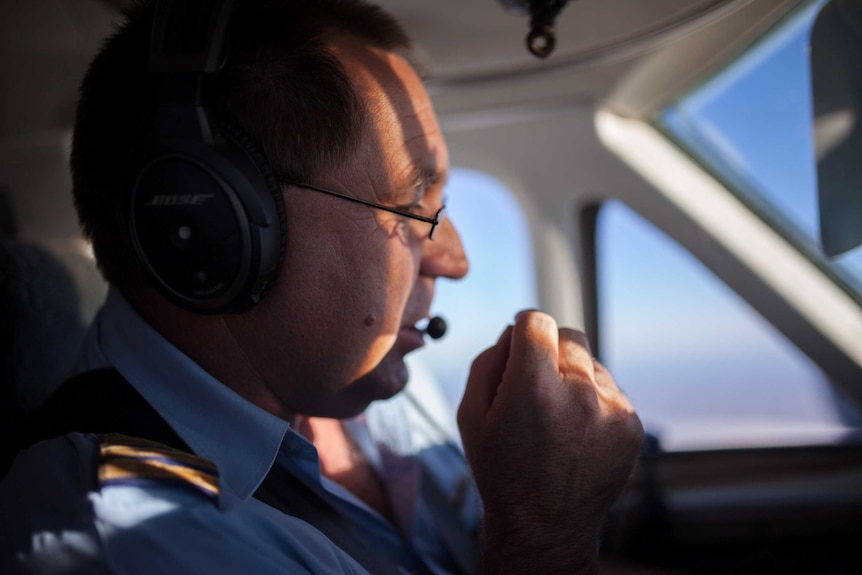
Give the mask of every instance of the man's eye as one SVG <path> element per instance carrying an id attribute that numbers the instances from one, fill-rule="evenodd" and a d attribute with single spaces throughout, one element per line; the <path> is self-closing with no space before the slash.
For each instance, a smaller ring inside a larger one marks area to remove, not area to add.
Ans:
<path id="1" fill-rule="evenodd" d="M 400 207 L 399 210 L 408 213 L 412 215 L 424 215 L 425 209 L 422 204 L 418 202 L 414 202 Z"/>

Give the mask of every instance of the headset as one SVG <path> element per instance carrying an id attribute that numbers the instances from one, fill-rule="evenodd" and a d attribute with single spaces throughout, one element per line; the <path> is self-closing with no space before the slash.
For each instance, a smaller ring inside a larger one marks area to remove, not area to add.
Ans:
<path id="1" fill-rule="evenodd" d="M 217 73 L 226 60 L 229 22 L 234 0 L 159 0 L 156 6 L 149 56 L 149 73 L 159 81 L 159 101 L 152 125 L 131 154 L 128 185 L 118 210 L 121 229 L 127 229 L 139 261 L 157 289 L 176 305 L 199 314 L 241 313 L 260 301 L 271 288 L 283 260 L 286 236 L 285 210 L 281 190 L 265 157 L 256 144 L 237 127 L 219 118 L 206 106 L 206 79 Z"/>

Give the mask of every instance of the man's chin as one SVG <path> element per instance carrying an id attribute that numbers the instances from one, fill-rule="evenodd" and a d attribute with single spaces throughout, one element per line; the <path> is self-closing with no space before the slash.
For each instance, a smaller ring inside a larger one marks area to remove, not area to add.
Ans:
<path id="1" fill-rule="evenodd" d="M 314 405 L 307 406 L 301 413 L 308 416 L 342 419 L 350 418 L 362 414 L 373 401 L 384 400 L 391 398 L 403 390 L 407 383 L 408 377 L 408 371 L 403 359 L 394 357 L 391 353 L 372 371 L 349 384 L 335 395 L 328 398 L 318 398 Z"/>
<path id="2" fill-rule="evenodd" d="M 406 386 L 408 379 L 408 369 L 402 357 L 395 357 L 390 353 L 378 366 L 366 375 L 358 379 L 345 390 L 347 394 L 355 396 L 357 400 L 366 401 L 363 410 L 373 401 L 389 399 L 402 391 Z"/>

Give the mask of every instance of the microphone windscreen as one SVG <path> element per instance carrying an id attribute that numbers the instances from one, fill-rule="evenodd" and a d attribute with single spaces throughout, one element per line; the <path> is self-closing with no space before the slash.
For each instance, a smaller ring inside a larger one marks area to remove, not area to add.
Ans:
<path id="1" fill-rule="evenodd" d="M 436 316 L 430 319 L 425 331 L 431 339 L 438 339 L 444 336 L 447 329 L 446 321 L 441 316 Z"/>

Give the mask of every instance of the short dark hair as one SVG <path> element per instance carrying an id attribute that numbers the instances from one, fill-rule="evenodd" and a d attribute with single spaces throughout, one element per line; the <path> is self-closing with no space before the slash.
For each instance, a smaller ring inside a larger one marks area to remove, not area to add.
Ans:
<path id="1" fill-rule="evenodd" d="M 316 175 L 349 158 L 355 152 L 369 114 L 329 46 L 340 39 L 353 38 L 367 45 L 388 51 L 409 52 L 412 42 L 397 21 L 378 7 L 359 0 L 237 0 L 230 22 L 229 55 L 225 66 L 206 87 L 207 105 L 219 117 L 239 127 L 255 142 L 277 172 L 295 181 L 313 181 Z M 146 133 L 157 104 L 157 82 L 148 72 L 149 39 L 154 15 L 154 2 L 141 2 L 125 12 L 126 22 L 107 40 L 92 61 L 81 84 L 70 159 L 75 206 L 84 235 L 91 240 L 100 269 L 107 280 L 124 288 L 141 279 L 141 270 L 125 231 L 120 229 L 116 216 L 116 199 L 128 182 L 123 168 L 135 144 Z"/>

